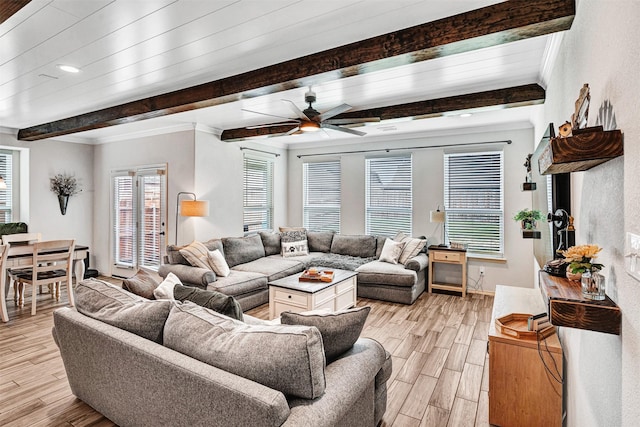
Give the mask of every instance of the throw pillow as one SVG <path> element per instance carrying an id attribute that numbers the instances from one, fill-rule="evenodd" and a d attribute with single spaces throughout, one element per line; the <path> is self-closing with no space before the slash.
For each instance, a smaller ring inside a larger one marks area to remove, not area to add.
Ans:
<path id="1" fill-rule="evenodd" d="M 306 228 L 302 227 L 279 227 L 279 230 L 282 234 L 282 232 L 295 231 L 301 231 L 306 232 Z"/>
<path id="2" fill-rule="evenodd" d="M 368 306 L 333 312 L 328 312 L 320 311 L 301 313 L 285 312 L 281 313 L 281 324 L 296 325 L 315 326 L 321 332 L 326 357 L 328 362 L 334 360 L 351 348 L 359 337 L 371 308 Z"/>
<path id="3" fill-rule="evenodd" d="M 143 269 L 139 269 L 134 276 L 123 280 L 122 288 L 128 291 L 147 299 L 155 299 L 153 292 L 158 286 L 159 284 L 152 275 Z"/>
<path id="4" fill-rule="evenodd" d="M 202 242 L 194 241 L 187 246 L 179 250 L 180 254 L 192 265 L 190 266 L 213 270 L 213 266 L 209 263 L 209 250 Z"/>
<path id="5" fill-rule="evenodd" d="M 281 234 L 281 255 L 284 257 L 288 257 L 308 255 L 309 251 L 306 230 L 301 228 L 300 230 L 284 231 Z"/>
<path id="6" fill-rule="evenodd" d="M 230 272 L 230 269 L 225 259 L 220 250 L 216 249 L 213 251 L 209 251 L 208 255 L 209 259 L 209 264 L 212 265 L 214 271 L 218 276 L 225 277 L 229 276 Z"/>
<path id="7" fill-rule="evenodd" d="M 218 312 L 237 320 L 243 321 L 243 314 L 241 306 L 233 297 L 216 291 L 199 289 L 194 287 L 176 284 L 173 290 L 174 299 L 181 302 L 190 301 L 198 305 Z"/>
<path id="8" fill-rule="evenodd" d="M 419 254 L 426 244 L 426 240 L 414 238 L 410 237 L 405 234 L 400 232 L 394 237 L 394 241 L 400 242 L 404 242 L 405 244 L 404 248 L 398 262 L 404 265 L 409 259 L 414 257 Z"/>
<path id="9" fill-rule="evenodd" d="M 87 316 L 153 341 L 162 343 L 163 329 L 171 307 L 171 302 L 166 300 L 162 301 L 152 301 L 133 294 L 109 283 L 95 279 L 86 279 L 77 284 L 74 288 L 76 307 L 79 312 Z"/>
<path id="10" fill-rule="evenodd" d="M 384 244 L 379 260 L 385 262 L 393 264 L 397 264 L 405 245 L 405 242 L 396 242 L 392 240 L 387 239 Z"/>
<path id="11" fill-rule="evenodd" d="M 187 301 L 173 306 L 164 329 L 164 345 L 172 349 L 206 363 L 280 391 L 286 395 L 310 399 L 316 398 L 324 393 L 326 382 L 324 374 L 325 358 L 322 346 L 322 338 L 317 328 L 305 326 L 275 325 L 249 325 Z"/>
<path id="12" fill-rule="evenodd" d="M 175 300 L 173 292 L 174 287 L 178 284 L 182 284 L 179 278 L 173 273 L 169 272 L 165 279 L 160 284 L 154 291 L 154 295 L 156 299 Z"/>
<path id="13" fill-rule="evenodd" d="M 268 231 L 259 231 L 258 233 L 261 237 L 265 252 L 265 256 L 274 255 L 280 254 L 281 250 L 281 237 L 280 233 L 276 233 Z"/>

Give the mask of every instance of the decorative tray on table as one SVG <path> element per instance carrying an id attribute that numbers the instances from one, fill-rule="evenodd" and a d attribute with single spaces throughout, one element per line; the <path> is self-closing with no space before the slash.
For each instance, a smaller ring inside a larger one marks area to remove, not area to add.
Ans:
<path id="1" fill-rule="evenodd" d="M 307 269 L 300 275 L 299 280 L 302 281 L 312 281 L 331 282 L 334 277 L 334 271 L 330 270 Z"/>
<path id="2" fill-rule="evenodd" d="M 543 339 L 555 333 L 555 327 L 549 323 L 547 317 L 544 318 L 542 323 L 534 326 L 534 330 L 529 330 L 528 325 L 530 314 L 512 313 L 495 319 L 496 326 L 499 332 L 513 337 L 519 339 Z"/>

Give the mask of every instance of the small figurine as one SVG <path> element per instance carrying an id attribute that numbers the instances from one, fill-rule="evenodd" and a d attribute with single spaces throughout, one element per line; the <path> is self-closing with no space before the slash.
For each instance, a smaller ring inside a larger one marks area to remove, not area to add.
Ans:
<path id="1" fill-rule="evenodd" d="M 531 153 L 527 155 L 524 165 L 527 171 L 527 174 L 525 180 L 526 183 L 531 183 L 532 181 L 532 172 L 531 165 L 532 153 Z"/>
<path id="2" fill-rule="evenodd" d="M 563 138 L 564 138 L 568 137 L 572 135 L 572 127 L 571 122 L 567 121 L 559 127 L 559 136 Z"/>

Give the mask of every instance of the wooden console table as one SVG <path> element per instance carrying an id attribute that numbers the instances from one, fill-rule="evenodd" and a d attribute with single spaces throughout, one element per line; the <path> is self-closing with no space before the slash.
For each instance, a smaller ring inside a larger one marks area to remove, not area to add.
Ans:
<path id="1" fill-rule="evenodd" d="M 512 336 L 503 334 L 496 328 L 495 319 L 511 313 L 536 314 L 547 311 L 538 289 L 531 289 L 497 285 L 495 294 L 493 311 L 489 331 L 489 424 L 505 427 L 514 426 L 524 427 L 551 426 L 562 426 L 563 418 L 562 406 L 563 396 L 563 385 L 556 380 L 563 378 L 563 361 L 562 348 L 556 333 L 541 341 L 539 345 L 537 339 L 519 339 Z"/>

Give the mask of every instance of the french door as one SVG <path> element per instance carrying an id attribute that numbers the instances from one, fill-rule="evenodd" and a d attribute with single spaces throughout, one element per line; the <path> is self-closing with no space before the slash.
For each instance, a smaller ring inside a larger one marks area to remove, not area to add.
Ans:
<path id="1" fill-rule="evenodd" d="M 132 169 L 111 171 L 111 219 L 112 229 L 111 238 L 112 276 L 131 277 L 140 266 L 156 271 L 160 265 L 165 252 L 166 240 L 167 207 L 166 182 L 166 165 L 158 165 Z"/>

